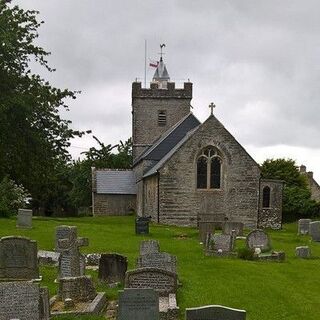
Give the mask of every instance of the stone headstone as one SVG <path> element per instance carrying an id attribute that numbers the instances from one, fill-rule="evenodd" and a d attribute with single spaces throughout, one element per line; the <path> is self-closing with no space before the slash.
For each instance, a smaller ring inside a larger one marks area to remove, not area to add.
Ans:
<path id="1" fill-rule="evenodd" d="M 85 260 L 86 264 L 86 265 L 93 266 L 99 266 L 99 262 L 101 255 L 101 253 L 90 253 L 85 255 L 86 261 Z"/>
<path id="2" fill-rule="evenodd" d="M 132 270 L 126 273 L 125 288 L 129 288 L 142 289 L 148 288 L 153 289 L 158 292 L 160 296 L 165 296 L 171 293 L 176 293 L 177 287 L 177 275 L 172 272 L 160 269 L 154 268 L 142 268 L 138 269 Z"/>
<path id="3" fill-rule="evenodd" d="M 39 249 L 37 254 L 38 258 L 38 263 L 41 265 L 58 265 L 58 264 L 60 253 L 52 251 L 40 250 Z"/>
<path id="4" fill-rule="evenodd" d="M 37 242 L 24 237 L 10 236 L 8 237 L 4 237 L 0 239 L 0 279 L 17 280 L 30 280 L 39 278 L 39 272 L 37 256 Z"/>
<path id="5" fill-rule="evenodd" d="M 231 235 L 233 230 L 235 230 L 236 237 L 237 236 L 242 236 L 243 234 L 243 232 L 244 224 L 240 222 L 225 221 L 222 226 L 222 230 L 223 234 Z"/>
<path id="6" fill-rule="evenodd" d="M 233 250 L 234 246 L 234 239 L 235 241 L 234 235 L 214 234 L 212 237 L 212 247 L 211 249 L 215 251 L 227 252 L 231 252 Z"/>
<path id="7" fill-rule="evenodd" d="M 320 240 L 320 221 L 314 221 L 309 224 L 309 233 L 313 241 L 319 242 Z"/>
<path id="8" fill-rule="evenodd" d="M 248 248 L 252 249 L 256 248 L 260 248 L 262 251 L 266 251 L 270 249 L 270 243 L 269 236 L 262 230 L 257 230 L 259 229 L 251 231 L 247 236 L 246 241 L 246 243 Z"/>
<path id="9" fill-rule="evenodd" d="M 18 211 L 16 227 L 21 228 L 32 228 L 32 210 L 26 209 L 18 209 Z"/>
<path id="10" fill-rule="evenodd" d="M 298 222 L 298 235 L 304 235 L 309 234 L 309 228 L 310 222 L 313 220 L 309 219 L 299 219 Z"/>
<path id="11" fill-rule="evenodd" d="M 177 271 L 177 257 L 168 253 L 164 252 L 153 252 L 155 253 L 151 253 L 143 255 L 138 257 L 137 262 L 137 268 L 140 268 L 149 267 L 162 269 L 176 273 Z"/>
<path id="12" fill-rule="evenodd" d="M 135 233 L 138 234 L 149 234 L 149 226 L 150 218 L 148 217 L 137 217 L 135 221 Z"/>
<path id="13" fill-rule="evenodd" d="M 147 254 L 158 252 L 160 251 L 160 246 L 158 241 L 156 240 L 145 240 L 140 242 L 140 256 Z"/>
<path id="14" fill-rule="evenodd" d="M 298 246 L 300 247 L 296 247 L 295 252 L 296 256 L 302 258 L 309 258 L 311 256 L 311 252 L 309 247 L 307 246 Z"/>
<path id="15" fill-rule="evenodd" d="M 38 284 L 27 282 L 0 282 L 0 319 L 3 320 L 17 319 L 26 320 L 49 320 L 50 315 L 49 308 L 49 294 L 47 288 L 40 288 Z"/>
<path id="16" fill-rule="evenodd" d="M 110 284 L 121 282 L 119 283 L 124 283 L 125 278 L 125 274 L 127 270 L 128 264 L 127 258 L 124 256 L 114 253 L 110 253 L 112 254 L 101 254 L 101 257 L 99 261 L 99 271 L 98 276 L 99 280 L 106 281 Z"/>
<path id="17" fill-rule="evenodd" d="M 73 300 L 75 302 L 87 302 L 93 300 L 97 294 L 90 276 L 82 276 L 78 277 L 71 277 L 61 278 L 59 281 L 58 296 L 58 300 L 63 301 L 68 298 Z"/>
<path id="18" fill-rule="evenodd" d="M 186 311 L 186 320 L 245 320 L 246 318 L 246 311 L 244 310 L 240 310 L 226 307 L 218 305 L 209 305 L 211 306 L 206 306 L 195 308 L 187 308 Z"/>
<path id="19" fill-rule="evenodd" d="M 198 226 L 199 224 L 199 240 L 203 243 L 204 243 L 206 239 L 206 234 L 208 233 L 212 233 L 212 235 L 215 231 L 215 222 L 203 221 L 199 221 Z"/>
<path id="20" fill-rule="evenodd" d="M 60 252 L 64 249 L 60 247 L 62 245 L 61 244 L 60 240 L 67 239 L 69 240 L 69 243 L 75 242 L 77 238 L 77 228 L 76 226 L 72 226 L 62 225 L 56 227 L 55 246 L 55 250 L 56 252 Z"/>
<path id="21" fill-rule="evenodd" d="M 151 289 L 123 289 L 125 290 L 120 292 L 119 297 L 118 320 L 159 320 L 159 300 L 158 293 Z"/>

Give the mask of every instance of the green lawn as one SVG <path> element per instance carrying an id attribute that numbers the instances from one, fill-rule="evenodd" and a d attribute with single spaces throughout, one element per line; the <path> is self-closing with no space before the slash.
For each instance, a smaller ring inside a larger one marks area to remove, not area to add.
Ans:
<path id="1" fill-rule="evenodd" d="M 198 234 L 196 228 L 171 227 L 151 224 L 149 236 L 136 236 L 134 232 L 134 217 L 76 218 L 59 219 L 35 217 L 33 221 L 33 230 L 27 230 L 15 229 L 15 219 L 0 219 L 0 237 L 10 235 L 22 235 L 38 241 L 38 249 L 52 250 L 54 246 L 54 238 L 55 226 L 64 224 L 77 226 L 79 236 L 88 237 L 90 245 L 81 250 L 86 253 L 93 252 L 117 252 L 128 257 L 129 269 L 134 268 L 134 263 L 138 253 L 140 241 L 144 239 L 156 239 L 160 241 L 161 250 L 176 255 L 178 259 L 178 273 L 182 286 L 178 291 L 177 298 L 181 313 L 181 319 L 184 319 L 184 308 L 212 304 L 219 304 L 247 310 L 247 320 L 302 320 L 313 320 L 320 319 L 320 243 L 311 243 L 309 236 L 297 236 L 297 224 L 291 224 L 285 225 L 282 231 L 270 231 L 273 250 L 285 250 L 287 260 L 283 263 L 245 261 L 234 258 L 225 258 L 205 257 L 198 239 Z M 48 286 L 51 294 L 55 294 L 56 288 L 53 282 L 56 275 L 56 269 L 52 267 L 44 267 L 40 269 L 43 277 L 42 285 Z M 294 251 L 297 245 L 310 245 L 312 252 L 313 258 L 306 260 L 295 258 Z M 97 289 L 106 291 L 109 298 L 117 297 L 117 289 L 108 289 L 100 285 Z M 80 319 L 105 319 L 101 317 L 83 317 Z M 97 273 L 91 270 L 90 274 L 96 279 Z M 244 246 L 243 242 L 237 240 L 237 246 Z"/>

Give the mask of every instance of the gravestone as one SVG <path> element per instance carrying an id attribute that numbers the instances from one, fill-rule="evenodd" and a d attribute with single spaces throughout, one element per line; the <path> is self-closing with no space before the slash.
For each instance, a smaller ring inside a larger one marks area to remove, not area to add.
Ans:
<path id="1" fill-rule="evenodd" d="M 235 231 L 236 236 L 242 236 L 243 234 L 243 232 L 244 224 L 240 222 L 225 221 L 222 226 L 222 230 L 223 234 L 231 235 L 232 234 L 232 230 L 236 230 Z"/>
<path id="2" fill-rule="evenodd" d="M 112 254 L 101 254 L 101 257 L 99 261 L 99 271 L 98 276 L 99 280 L 106 281 L 110 284 L 119 283 L 123 283 L 125 279 L 125 274 L 127 270 L 128 264 L 127 258 L 124 256 L 114 253 Z"/>
<path id="3" fill-rule="evenodd" d="M 125 288 L 129 288 L 142 289 L 148 288 L 153 289 L 158 292 L 160 296 L 166 296 L 172 293 L 176 293 L 177 287 L 177 277 L 176 273 L 160 269 L 154 268 L 142 268 L 138 269 L 132 270 L 126 273 Z"/>
<path id="4" fill-rule="evenodd" d="M 138 234 L 149 234 L 149 227 L 150 217 L 137 217 L 135 221 L 135 233 Z"/>
<path id="5" fill-rule="evenodd" d="M 0 319 L 3 320 L 15 319 L 28 320 L 49 320 L 50 315 L 49 308 L 49 293 L 47 288 L 40 288 L 38 284 L 27 282 L 0 282 Z"/>
<path id="6" fill-rule="evenodd" d="M 302 258 L 309 258 L 311 256 L 311 252 L 309 247 L 307 246 L 298 246 L 300 247 L 296 247 L 295 252 L 296 256 Z"/>
<path id="7" fill-rule="evenodd" d="M 118 320 L 159 320 L 159 298 L 157 292 L 151 289 L 124 289 L 119 295 Z"/>
<path id="8" fill-rule="evenodd" d="M 140 242 L 140 256 L 147 254 L 158 252 L 160 251 L 160 246 L 158 241 L 156 240 L 144 240 Z"/>
<path id="9" fill-rule="evenodd" d="M 263 251 L 268 251 L 270 248 L 270 241 L 268 235 L 262 230 L 257 230 L 259 229 L 251 231 L 247 236 L 246 241 L 246 243 L 248 248 L 252 249 L 259 248 Z"/>
<path id="10" fill-rule="evenodd" d="M 309 233 L 313 241 L 319 242 L 320 240 L 320 221 L 313 221 L 315 222 L 311 222 L 309 226 Z"/>
<path id="11" fill-rule="evenodd" d="M 205 248 L 206 252 L 207 255 L 214 254 L 222 254 L 220 255 L 228 254 L 233 251 L 236 237 L 235 235 L 235 231 L 233 231 L 231 235 L 217 234 L 212 235 L 211 233 L 207 233 L 205 244 Z"/>
<path id="12" fill-rule="evenodd" d="M 309 234 L 309 228 L 310 222 L 313 220 L 309 219 L 299 219 L 298 222 L 298 235 L 304 235 Z"/>
<path id="13" fill-rule="evenodd" d="M 140 268 L 149 267 L 162 269 L 176 273 L 177 271 L 177 257 L 173 255 L 169 254 L 165 252 L 155 252 L 147 254 L 138 257 L 137 260 L 137 268 Z"/>
<path id="14" fill-rule="evenodd" d="M 56 252 L 60 252 L 64 249 L 59 247 L 59 241 L 64 239 L 68 239 L 70 243 L 75 242 L 77 238 L 77 227 L 75 226 L 62 225 L 56 227 L 55 244 L 55 250 Z"/>
<path id="15" fill-rule="evenodd" d="M 78 277 L 68 277 L 59 279 L 58 298 L 59 300 L 63 301 L 66 299 L 72 299 L 73 302 L 87 302 L 93 300 L 97 294 L 90 276 L 82 276 Z"/>
<path id="16" fill-rule="evenodd" d="M 7 237 L 0 238 L 0 279 L 17 280 L 26 280 L 39 279 L 39 272 L 37 256 L 37 242 L 24 237 L 12 236 Z"/>
<path id="17" fill-rule="evenodd" d="M 16 227 L 21 228 L 32 228 L 32 210 L 26 209 L 18 209 L 18 211 Z"/>
<path id="18" fill-rule="evenodd" d="M 41 265 L 58 265 L 58 264 L 60 253 L 52 251 L 40 250 L 39 249 L 37 254 L 38 258 L 38 263 Z"/>
<path id="19" fill-rule="evenodd" d="M 246 311 L 244 310 L 240 310 L 226 307 L 218 305 L 209 305 L 211 306 L 206 306 L 195 308 L 187 308 L 186 311 L 186 320 L 245 320 L 246 318 Z"/>
<path id="20" fill-rule="evenodd" d="M 198 226 L 199 224 L 199 240 L 203 243 L 204 243 L 206 239 L 206 234 L 208 233 L 212 233 L 212 235 L 215 231 L 215 222 L 203 221 L 199 221 Z"/>

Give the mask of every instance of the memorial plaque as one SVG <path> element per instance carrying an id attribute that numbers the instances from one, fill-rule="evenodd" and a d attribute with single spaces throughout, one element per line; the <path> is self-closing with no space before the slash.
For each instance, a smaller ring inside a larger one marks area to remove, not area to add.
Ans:
<path id="1" fill-rule="evenodd" d="M 312 220 L 310 219 L 299 219 L 298 222 L 298 235 L 304 235 L 309 234 L 309 227 L 311 221 L 312 223 Z"/>
<path id="2" fill-rule="evenodd" d="M 247 311 L 243 310 L 234 309 L 218 305 L 212 305 L 208 306 L 205 306 L 197 308 L 187 308 L 186 311 L 186 320 L 245 320 L 246 318 L 246 312 Z"/>
<path id="3" fill-rule="evenodd" d="M 160 251 L 160 245 L 158 241 L 156 240 L 145 240 L 140 242 L 140 256 L 147 254 L 158 252 Z"/>
<path id="4" fill-rule="evenodd" d="M 26 209 L 18 209 L 17 222 L 16 227 L 21 228 L 32 228 L 32 210 Z"/>
<path id="5" fill-rule="evenodd" d="M 243 234 L 243 232 L 244 224 L 240 222 L 225 221 L 222 226 L 222 230 L 223 234 L 230 235 L 231 235 L 233 230 L 235 230 L 236 237 L 237 236 L 242 236 Z"/>
<path id="6" fill-rule="evenodd" d="M 39 272 L 37 254 L 37 242 L 24 237 L 8 236 L 10 237 L 4 237 L 0 239 L 0 279 L 25 280 L 39 279 Z"/>
<path id="7" fill-rule="evenodd" d="M 171 293 L 176 293 L 177 289 L 177 275 L 172 272 L 160 269 L 154 268 L 142 268 L 138 269 L 132 270 L 126 273 L 125 288 L 132 288 L 141 289 L 148 288 L 153 289 L 158 292 L 160 296 L 165 296 Z"/>
<path id="8" fill-rule="evenodd" d="M 127 258 L 124 256 L 118 254 L 112 253 L 114 254 L 101 254 L 101 257 L 99 261 L 99 271 L 98 276 L 99 280 L 107 281 L 110 284 L 115 283 L 119 283 L 117 282 L 123 283 L 125 279 L 125 274 L 127 270 L 128 264 Z"/>
<path id="9" fill-rule="evenodd" d="M 149 226 L 150 218 L 148 217 L 137 217 L 135 223 L 135 233 L 138 234 L 149 234 Z"/>
<path id="10" fill-rule="evenodd" d="M 119 295 L 119 299 L 118 320 L 159 320 L 159 298 L 157 292 L 151 289 L 124 289 L 124 291 L 121 291 Z"/>
<path id="11" fill-rule="evenodd" d="M 139 257 L 138 256 L 137 263 L 137 268 L 151 267 L 154 268 L 162 269 L 176 273 L 177 272 L 176 267 L 177 269 L 177 257 L 173 255 L 171 255 L 165 252 L 154 252 L 152 253 L 146 254 Z"/>
<path id="12" fill-rule="evenodd" d="M 247 235 L 246 242 L 248 248 L 252 249 L 259 248 L 263 251 L 267 251 L 270 250 L 270 241 L 268 235 L 262 230 L 253 230 Z"/>
<path id="13" fill-rule="evenodd" d="M 313 221 L 315 222 L 311 222 L 309 226 L 309 233 L 313 241 L 319 242 L 320 240 L 320 221 Z"/>
<path id="14" fill-rule="evenodd" d="M 44 288 L 39 288 L 39 285 L 31 282 L 2 282 L 0 285 L 0 319 L 3 320 L 15 319 L 28 320 L 49 320 L 49 299 L 48 290 Z"/>

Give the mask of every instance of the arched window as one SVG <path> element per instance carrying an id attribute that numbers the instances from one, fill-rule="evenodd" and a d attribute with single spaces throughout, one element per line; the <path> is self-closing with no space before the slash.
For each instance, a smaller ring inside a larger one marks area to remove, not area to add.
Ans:
<path id="1" fill-rule="evenodd" d="M 270 206 L 270 188 L 271 187 L 267 186 L 263 188 L 263 197 L 262 202 L 263 202 L 262 204 L 263 208 L 269 208 Z"/>
<path id="2" fill-rule="evenodd" d="M 221 159 L 216 150 L 212 147 L 208 147 L 203 149 L 197 160 L 197 189 L 221 189 L 221 168 L 222 164 Z"/>

